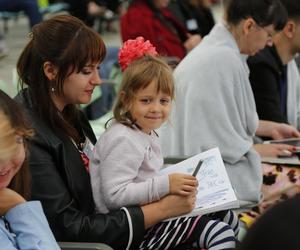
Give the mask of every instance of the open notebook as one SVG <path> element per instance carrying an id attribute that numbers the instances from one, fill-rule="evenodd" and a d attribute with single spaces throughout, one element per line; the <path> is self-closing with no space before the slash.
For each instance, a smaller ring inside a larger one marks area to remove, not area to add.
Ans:
<path id="1" fill-rule="evenodd" d="M 228 209 L 239 207 L 239 203 L 235 194 L 228 176 L 218 148 L 213 148 L 213 149 L 203 152 L 176 164 L 165 168 L 160 171 L 161 174 L 178 173 L 185 173 L 192 174 L 201 159 L 203 162 L 196 176 L 199 182 L 197 198 L 195 209 L 190 213 L 183 216 L 193 216 L 201 214 L 205 214 Z"/>

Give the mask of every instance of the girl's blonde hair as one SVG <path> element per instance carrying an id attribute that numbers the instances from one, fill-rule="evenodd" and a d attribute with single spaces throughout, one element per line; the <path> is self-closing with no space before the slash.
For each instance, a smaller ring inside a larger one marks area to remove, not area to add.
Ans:
<path id="1" fill-rule="evenodd" d="M 130 64 L 123 73 L 122 81 L 117 98 L 116 103 L 113 110 L 114 118 L 119 122 L 127 126 L 131 127 L 135 122 L 132 118 L 130 114 L 131 106 L 135 98 L 137 91 L 145 88 L 154 81 L 157 87 L 157 93 L 162 92 L 170 96 L 173 101 L 175 95 L 174 82 L 172 74 L 172 70 L 162 58 L 150 55 L 146 55 L 138 59 L 137 59 Z"/>

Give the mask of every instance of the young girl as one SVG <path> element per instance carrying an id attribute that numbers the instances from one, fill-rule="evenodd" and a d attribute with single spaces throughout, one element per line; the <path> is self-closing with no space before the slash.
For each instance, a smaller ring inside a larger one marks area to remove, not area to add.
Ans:
<path id="1" fill-rule="evenodd" d="M 47 221 L 39 201 L 26 201 L 29 197 L 30 184 L 29 179 L 29 168 L 27 160 L 27 144 L 25 139 L 32 135 L 32 131 L 28 125 L 23 113 L 19 106 L 3 92 L 0 89 L 0 217 L 0 249 L 12 250 L 14 249 L 51 250 L 60 249 L 57 244 L 50 229 Z"/>
<path id="2" fill-rule="evenodd" d="M 108 214 L 95 214 L 95 204 L 93 198 L 88 169 L 89 165 L 89 150 L 96 142 L 96 138 L 90 125 L 84 115 L 78 108 L 78 104 L 86 104 L 90 102 L 93 90 L 98 87 L 101 82 L 98 72 L 99 65 L 105 56 L 106 49 L 104 43 L 99 34 L 71 15 L 58 15 L 40 23 L 33 28 L 29 41 L 18 59 L 17 69 L 22 89 L 16 98 L 25 109 L 34 128 L 35 135 L 30 141 L 30 148 L 29 161 L 32 179 L 31 189 L 32 199 L 41 201 L 48 220 L 55 237 L 59 241 L 103 242 L 115 249 L 136 249 L 142 241 L 146 230 L 160 221 L 190 212 L 193 208 L 193 197 L 168 195 L 158 201 L 141 206 L 137 205 L 123 208 Z"/>
<path id="3" fill-rule="evenodd" d="M 160 147 L 155 129 L 159 128 L 168 118 L 172 100 L 174 99 L 174 88 L 171 70 L 167 64 L 156 55 L 156 51 L 149 41 L 144 42 L 143 38 L 126 41 L 120 53 L 120 64 L 124 71 L 123 80 L 114 111 L 114 120 L 96 144 L 90 170 L 94 198 L 98 212 L 106 213 L 111 210 L 115 210 L 123 206 L 141 204 L 147 204 L 160 199 L 168 194 L 188 196 L 195 195 L 198 183 L 195 177 L 183 174 L 159 175 L 157 174 L 163 164 L 163 160 Z M 235 249 L 235 235 L 238 231 L 238 221 L 231 211 L 226 211 L 207 216 L 185 217 L 166 222 L 162 222 L 149 229 L 139 247 L 141 249 L 167 249 L 186 244 L 208 249 Z M 223 222 L 213 219 L 221 219 Z"/>

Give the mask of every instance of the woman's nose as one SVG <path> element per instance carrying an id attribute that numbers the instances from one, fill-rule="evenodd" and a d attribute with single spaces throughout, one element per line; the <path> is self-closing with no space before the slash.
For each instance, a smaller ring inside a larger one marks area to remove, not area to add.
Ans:
<path id="1" fill-rule="evenodd" d="M 102 82 L 100 75 L 97 69 L 96 72 L 94 72 L 92 79 L 92 83 L 95 85 L 100 85 Z"/>

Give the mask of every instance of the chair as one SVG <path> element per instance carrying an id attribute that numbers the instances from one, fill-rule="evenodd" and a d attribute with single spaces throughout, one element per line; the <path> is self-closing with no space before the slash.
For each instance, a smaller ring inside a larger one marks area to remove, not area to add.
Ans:
<path id="1" fill-rule="evenodd" d="M 59 245 L 62 250 L 113 250 L 111 247 L 105 244 L 101 243 L 95 243 L 77 242 L 58 242 Z"/>
<path id="2" fill-rule="evenodd" d="M 12 19 L 17 20 L 20 15 L 25 14 L 21 11 L 13 12 L 5 11 L 1 11 L 0 14 L 0 20 L 4 21 L 3 22 L 3 27 L 4 33 L 7 33 L 8 31 L 8 21 Z"/>

